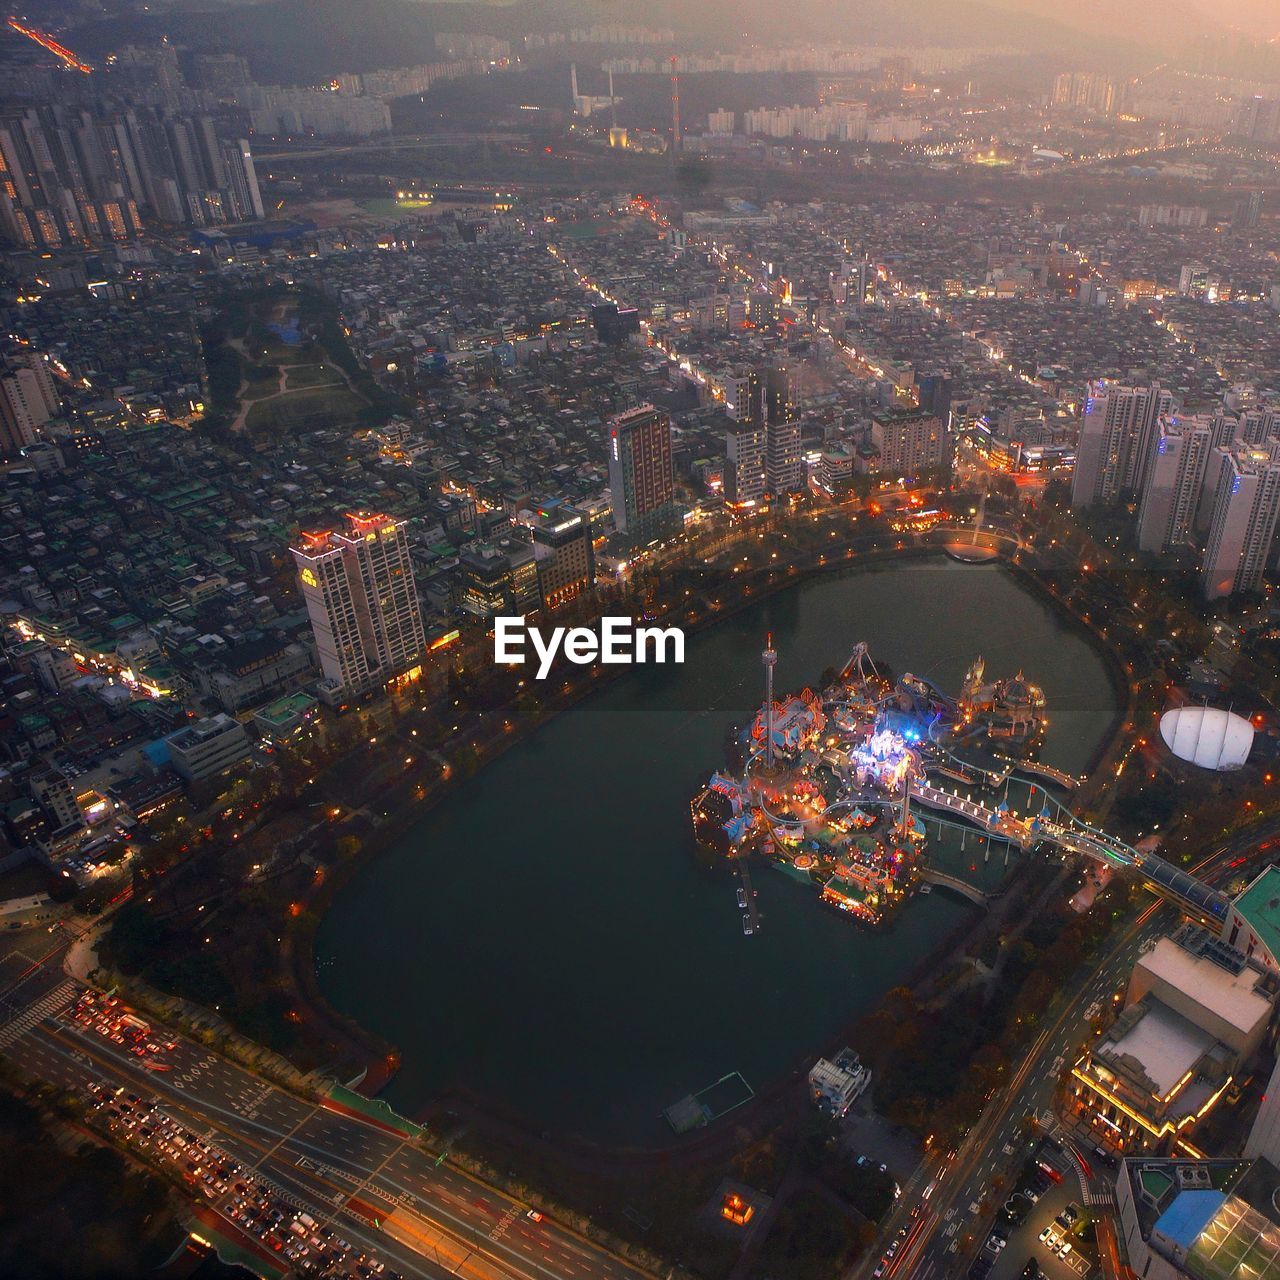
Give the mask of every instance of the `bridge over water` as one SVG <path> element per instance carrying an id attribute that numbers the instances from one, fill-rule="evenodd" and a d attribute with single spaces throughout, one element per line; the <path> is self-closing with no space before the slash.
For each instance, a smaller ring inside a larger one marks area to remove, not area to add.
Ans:
<path id="1" fill-rule="evenodd" d="M 1004 809 L 992 809 L 963 796 L 952 794 L 913 777 L 911 784 L 912 799 L 924 806 L 963 818 L 986 832 L 1000 836 L 1027 850 L 1042 842 L 1116 866 L 1135 871 L 1151 891 L 1168 900 L 1201 921 L 1220 925 L 1226 918 L 1230 900 L 1195 877 L 1154 854 L 1142 852 L 1076 817 L 1049 796 L 1044 811 L 1036 819 L 1022 819 Z"/>

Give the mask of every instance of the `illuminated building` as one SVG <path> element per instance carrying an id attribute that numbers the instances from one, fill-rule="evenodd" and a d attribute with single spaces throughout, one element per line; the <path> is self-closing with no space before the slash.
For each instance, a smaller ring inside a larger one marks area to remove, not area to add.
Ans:
<path id="1" fill-rule="evenodd" d="M 746 419 L 731 424 L 725 431 L 726 463 L 724 477 L 724 496 L 727 503 L 736 506 L 754 506 L 764 498 L 766 487 L 766 429 L 764 424 L 758 421 Z"/>
<path id="2" fill-rule="evenodd" d="M 1162 553 L 1190 543 L 1195 513 L 1214 436 L 1213 419 L 1203 417 L 1182 419 L 1162 417 L 1160 421 L 1139 509 L 1138 542 L 1140 550 Z"/>
<path id="3" fill-rule="evenodd" d="M 1195 1158 L 1179 1159 L 1132 1158 L 1123 1160 L 1115 1183 L 1121 1272 L 1150 1280 L 1274 1280 L 1280 1275 L 1280 1176 L 1268 1160 Z"/>
<path id="4" fill-rule="evenodd" d="M 775 703 L 768 699 L 757 715 L 750 731 L 752 739 L 769 755 L 794 756 L 812 744 L 825 728 L 826 720 L 819 697 L 806 688 L 800 695 L 787 697 L 783 702 Z M 770 654 L 776 662 L 776 653 L 770 648 L 765 651 L 765 665 L 771 691 L 772 685 Z"/>
<path id="5" fill-rule="evenodd" d="M 300 585 L 312 625 L 323 675 L 322 696 L 331 701 L 368 692 L 413 669 L 423 656 L 425 640 L 405 524 L 384 514 L 348 514 L 349 530 L 304 534 L 302 545 L 291 549 L 298 569 Z"/>
<path id="6" fill-rule="evenodd" d="M 1195 1126 L 1213 1109 L 1240 1069 L 1263 1043 L 1277 1000 L 1277 979 L 1236 949 L 1195 926 L 1186 924 L 1172 937 L 1163 939 L 1134 966 L 1124 1007 L 1113 1025 L 1073 1068 L 1070 1081 L 1071 1104 L 1100 1144 L 1128 1151 L 1187 1151 Z"/>
<path id="7" fill-rule="evenodd" d="M 590 521 L 579 511 L 567 505 L 539 511 L 531 525 L 536 571 L 542 604 L 545 608 L 554 609 L 576 598 L 594 584 L 594 558 Z"/>
<path id="8" fill-rule="evenodd" d="M 950 470 L 953 458 L 952 436 L 940 418 L 930 413 L 908 410 L 890 410 L 872 414 L 871 440 L 880 456 L 879 471 L 894 477 L 916 477 L 927 471 Z"/>
<path id="9" fill-rule="evenodd" d="M 747 1201 L 740 1195 L 735 1192 L 728 1192 L 723 1198 L 721 1204 L 721 1217 L 737 1226 L 746 1226 L 755 1214 L 754 1206 Z"/>
<path id="10" fill-rule="evenodd" d="M 789 373 L 786 367 L 778 366 L 766 370 L 763 386 L 763 401 L 766 431 L 766 477 L 768 490 L 776 496 L 802 491 L 805 487 L 805 466 L 801 445 L 801 431 Z"/>
<path id="11" fill-rule="evenodd" d="M 1210 600 L 1240 592 L 1259 590 L 1280 511 L 1280 444 L 1273 444 L 1267 449 L 1245 448 L 1233 450 L 1218 449 L 1210 461 L 1207 482 L 1214 481 L 1214 499 L 1201 579 L 1204 596 Z"/>
<path id="12" fill-rule="evenodd" d="M 1148 387 L 1122 387 L 1099 381 L 1090 384 L 1076 455 L 1071 501 L 1074 508 L 1115 501 L 1124 492 L 1142 493 L 1154 448 L 1157 421 L 1173 411 L 1173 395 L 1156 383 Z"/>
<path id="13" fill-rule="evenodd" d="M 901 791 L 915 764 L 914 754 L 909 748 L 904 736 L 881 722 L 864 743 L 854 748 L 851 757 L 856 777 L 860 785 L 872 783 L 891 793 Z"/>
<path id="14" fill-rule="evenodd" d="M 609 420 L 609 478 L 616 528 L 632 542 L 650 541 L 674 532 L 679 526 L 679 513 L 675 500 L 670 417 L 646 403 Z"/>
<path id="15" fill-rule="evenodd" d="M 492 618 L 499 615 L 522 616 L 538 608 L 541 601 L 538 569 L 534 544 L 513 538 L 505 538 L 497 541 L 473 543 L 460 555 L 457 603 L 467 612 L 480 618 Z"/>

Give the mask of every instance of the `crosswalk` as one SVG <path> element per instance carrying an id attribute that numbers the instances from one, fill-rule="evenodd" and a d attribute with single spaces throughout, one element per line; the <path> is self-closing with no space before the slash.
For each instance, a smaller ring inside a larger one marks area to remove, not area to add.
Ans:
<path id="1" fill-rule="evenodd" d="M 1087 1203 L 1092 1206 L 1114 1208 L 1116 1203 L 1113 1193 L 1102 1190 L 1090 1190 L 1086 1196 Z"/>
<path id="2" fill-rule="evenodd" d="M 6 1048 L 43 1020 L 57 1016 L 70 1005 L 77 989 L 74 983 L 67 980 L 2 1025 L 0 1025 L 0 1049 Z"/>

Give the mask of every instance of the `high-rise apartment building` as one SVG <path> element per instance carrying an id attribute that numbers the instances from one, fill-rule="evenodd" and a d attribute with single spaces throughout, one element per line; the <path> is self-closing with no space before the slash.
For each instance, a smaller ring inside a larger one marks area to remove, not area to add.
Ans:
<path id="1" fill-rule="evenodd" d="M 1164 553 L 1190 542 L 1196 510 L 1208 460 L 1215 441 L 1213 419 L 1208 417 L 1178 418 L 1162 417 L 1159 423 L 1154 445 L 1154 456 L 1149 465 L 1139 508 L 1138 545 L 1142 551 Z"/>
<path id="2" fill-rule="evenodd" d="M 1209 474 L 1214 481 L 1214 500 L 1201 578 L 1205 598 L 1211 600 L 1239 592 L 1252 592 L 1259 588 L 1280 513 L 1280 444 L 1264 449 L 1243 447 L 1216 450 Z"/>
<path id="3" fill-rule="evenodd" d="M 40 427 L 60 411 L 60 398 L 43 354 L 28 351 L 8 358 L 0 367 L 0 456 L 10 456 L 36 442 Z"/>
<path id="4" fill-rule="evenodd" d="M 1100 380 L 1090 384 L 1079 440 L 1071 494 L 1072 506 L 1077 508 L 1116 500 L 1123 492 L 1141 493 L 1145 484 L 1147 469 L 1151 461 L 1157 421 L 1174 410 L 1172 394 L 1155 383 L 1148 387 L 1123 387 Z"/>
<path id="5" fill-rule="evenodd" d="M 580 511 L 568 505 L 560 504 L 537 512 L 531 525 L 537 580 L 542 604 L 545 609 L 555 609 L 575 599 L 592 586 L 594 581 L 594 558 L 590 520 Z"/>
<path id="6" fill-rule="evenodd" d="M 879 471 L 894 477 L 917 477 L 926 472 L 950 468 L 953 460 L 953 444 L 951 436 L 943 422 L 934 414 L 909 410 L 889 410 L 872 414 L 871 442 L 879 454 Z"/>
<path id="7" fill-rule="evenodd" d="M 766 486 L 766 425 L 758 420 L 745 419 L 731 424 L 725 431 L 726 458 L 723 491 L 726 502 L 736 506 L 751 506 L 760 503 L 765 496 Z"/>
<path id="8" fill-rule="evenodd" d="M 200 225 L 263 218 L 264 210 L 248 142 L 220 139 L 211 117 L 138 106 L 114 112 L 52 104 L 11 107 L 0 111 L 0 235 L 28 248 L 57 248 L 126 239 L 142 230 L 141 209 L 162 221 Z"/>
<path id="9" fill-rule="evenodd" d="M 671 426 L 669 417 L 651 404 L 643 404 L 609 420 L 609 475 L 616 528 L 634 542 L 650 541 L 674 532 L 680 522 L 675 497 Z"/>
<path id="10" fill-rule="evenodd" d="M 801 430 L 790 371 L 784 366 L 773 366 L 766 371 L 763 378 L 763 404 L 766 428 L 766 479 L 768 491 L 778 497 L 805 489 L 805 467 L 801 445 Z"/>
<path id="11" fill-rule="evenodd" d="M 1118 97 L 1115 82 L 1107 76 L 1089 72 L 1061 73 L 1055 81 L 1052 99 L 1054 106 L 1095 112 L 1104 115 L 1111 115 L 1116 110 Z"/>
<path id="12" fill-rule="evenodd" d="M 303 534 L 302 545 L 292 549 L 325 680 L 321 692 L 330 702 L 367 693 L 410 671 L 419 663 L 426 645 L 405 523 L 383 514 L 349 513 L 347 530 Z"/>

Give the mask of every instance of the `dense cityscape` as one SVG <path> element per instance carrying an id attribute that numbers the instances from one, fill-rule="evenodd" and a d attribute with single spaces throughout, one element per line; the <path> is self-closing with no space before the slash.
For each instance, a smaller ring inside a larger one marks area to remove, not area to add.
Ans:
<path id="1" fill-rule="evenodd" d="M 0 30 L 0 1276 L 375 1280 L 1280 1280 L 1280 91 L 1280 18 L 1267 0 L 1111 6 L 1107 18 L 1031 0 L 803 0 L 799 5 L 375 0 L 40 0 Z"/>

